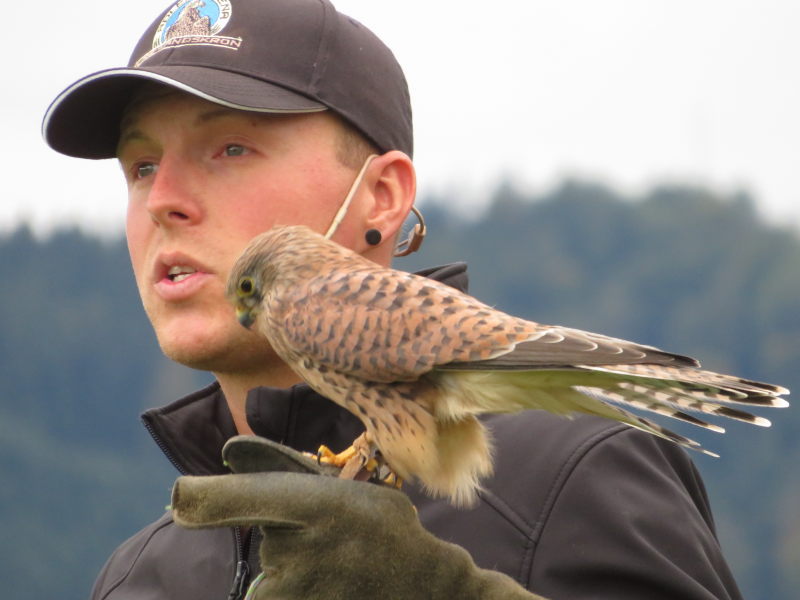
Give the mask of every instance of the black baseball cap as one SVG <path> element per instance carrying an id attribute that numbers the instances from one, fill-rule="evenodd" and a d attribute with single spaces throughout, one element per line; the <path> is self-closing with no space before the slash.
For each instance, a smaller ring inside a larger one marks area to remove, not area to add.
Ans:
<path id="1" fill-rule="evenodd" d="M 406 79 L 392 52 L 368 29 L 355 20 L 338 12 L 328 0 L 178 0 L 156 19 L 140 39 L 126 67 L 105 70 L 84 77 L 65 89 L 48 108 L 42 126 L 44 139 L 56 151 L 71 156 L 95 159 L 115 157 L 122 114 L 138 87 L 148 81 L 158 82 L 222 105 L 241 110 L 274 113 L 298 113 L 331 110 L 350 123 L 383 152 L 395 149 L 413 155 L 412 115 Z"/>

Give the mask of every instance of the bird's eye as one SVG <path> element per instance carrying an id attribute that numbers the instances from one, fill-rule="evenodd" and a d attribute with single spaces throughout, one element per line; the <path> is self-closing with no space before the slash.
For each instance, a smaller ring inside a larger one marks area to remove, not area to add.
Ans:
<path id="1" fill-rule="evenodd" d="M 238 295 L 242 297 L 250 296 L 254 293 L 255 289 L 255 285 L 253 279 L 250 277 L 243 277 L 239 280 L 238 287 Z"/>

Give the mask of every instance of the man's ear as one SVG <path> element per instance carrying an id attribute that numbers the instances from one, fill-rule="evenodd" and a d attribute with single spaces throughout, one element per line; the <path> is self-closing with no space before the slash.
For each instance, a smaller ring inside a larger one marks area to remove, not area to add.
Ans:
<path id="1" fill-rule="evenodd" d="M 373 159 L 367 178 L 371 198 L 367 209 L 363 214 L 364 231 L 375 228 L 380 231 L 384 241 L 381 245 L 388 244 L 393 248 L 397 235 L 406 219 L 414 202 L 416 193 L 416 176 L 412 161 L 405 153 L 398 151 L 390 151 Z"/>

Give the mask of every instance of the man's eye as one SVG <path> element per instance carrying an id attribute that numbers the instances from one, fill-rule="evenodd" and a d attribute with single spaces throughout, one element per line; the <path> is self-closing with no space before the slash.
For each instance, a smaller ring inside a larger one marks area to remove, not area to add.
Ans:
<path id="1" fill-rule="evenodd" d="M 158 166 L 154 163 L 142 163 L 135 166 L 134 171 L 135 175 L 137 179 L 142 179 L 152 175 L 156 172 Z"/>
<path id="2" fill-rule="evenodd" d="M 225 146 L 224 152 L 225 156 L 230 156 L 232 157 L 241 156 L 247 153 L 247 149 L 243 146 L 238 144 L 229 144 Z"/>

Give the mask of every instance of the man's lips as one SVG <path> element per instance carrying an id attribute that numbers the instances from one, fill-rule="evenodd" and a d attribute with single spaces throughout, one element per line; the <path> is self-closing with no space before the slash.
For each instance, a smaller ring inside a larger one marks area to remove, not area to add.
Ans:
<path id="1" fill-rule="evenodd" d="M 197 273 L 197 270 L 190 266 L 180 265 L 176 265 L 169 268 L 166 277 L 174 283 L 178 283 Z"/>
<path id="2" fill-rule="evenodd" d="M 213 274 L 209 268 L 187 255 L 179 253 L 170 253 L 159 255 L 154 269 L 153 280 L 156 291 L 164 300 L 173 301 L 186 299 L 198 290 Z"/>

